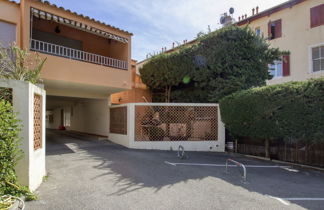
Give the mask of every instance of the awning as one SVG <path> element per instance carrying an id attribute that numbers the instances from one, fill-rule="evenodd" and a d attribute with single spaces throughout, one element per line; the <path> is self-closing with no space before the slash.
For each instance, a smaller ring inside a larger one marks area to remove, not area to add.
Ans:
<path id="1" fill-rule="evenodd" d="M 128 43 L 128 39 L 111 33 L 107 32 L 101 30 L 85 24 L 80 22 L 61 17 L 35 8 L 31 8 L 31 12 L 33 16 L 46 20 L 52 21 L 72 27 L 85 31 L 101 36 L 106 38 L 113 39 L 120 42 L 127 43 Z"/>

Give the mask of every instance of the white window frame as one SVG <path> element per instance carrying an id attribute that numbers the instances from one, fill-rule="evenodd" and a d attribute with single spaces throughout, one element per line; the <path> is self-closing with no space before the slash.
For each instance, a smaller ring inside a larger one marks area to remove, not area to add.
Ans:
<path id="1" fill-rule="evenodd" d="M 275 68 L 276 69 L 272 70 L 271 71 L 274 71 L 275 73 L 275 74 L 272 78 L 271 80 L 281 78 L 283 77 L 283 60 L 277 60 L 273 62 L 273 64 L 270 64 L 268 66 L 268 70 L 270 74 L 270 71 L 271 66 L 272 65 L 276 66 L 275 67 Z M 277 76 L 277 71 L 278 73 L 277 65 L 280 64 L 281 64 L 281 76 Z"/>
<path id="2" fill-rule="evenodd" d="M 324 48 L 324 42 L 321 42 L 323 43 L 319 43 L 314 45 L 309 46 L 309 73 L 314 74 L 323 73 L 324 71 L 324 70 L 322 70 L 314 72 L 313 68 L 313 64 L 312 51 L 313 48 L 319 47 L 323 46 Z"/>

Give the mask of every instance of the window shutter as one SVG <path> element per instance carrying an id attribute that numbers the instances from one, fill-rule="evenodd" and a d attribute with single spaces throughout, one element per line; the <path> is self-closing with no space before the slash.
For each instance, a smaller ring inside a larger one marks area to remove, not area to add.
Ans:
<path id="1" fill-rule="evenodd" d="M 290 74 L 290 55 L 284 55 L 283 58 L 283 76 L 289 76 Z"/>
<path id="2" fill-rule="evenodd" d="M 324 4 L 321 4 L 321 5 L 314 7 L 310 9 L 311 23 L 311 28 L 316 27 L 322 25 L 324 25 Z"/>
<path id="3" fill-rule="evenodd" d="M 16 41 L 16 25 L 0 21 L 0 42 L 3 47 L 9 47 L 12 43 Z"/>
<path id="4" fill-rule="evenodd" d="M 280 19 L 281 20 L 277 20 L 275 23 L 275 29 L 276 31 L 275 38 L 278 38 L 282 36 L 282 20 Z"/>
<path id="5" fill-rule="evenodd" d="M 273 22 L 269 21 L 268 24 L 268 36 L 271 40 L 272 35 L 271 32 L 271 23 Z"/>

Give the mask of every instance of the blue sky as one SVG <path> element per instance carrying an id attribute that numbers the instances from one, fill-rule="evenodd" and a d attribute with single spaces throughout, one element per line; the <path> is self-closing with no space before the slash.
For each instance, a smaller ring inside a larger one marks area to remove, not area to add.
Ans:
<path id="1" fill-rule="evenodd" d="M 147 53 L 151 53 L 160 51 L 162 47 L 171 48 L 173 42 L 177 42 L 182 43 L 184 39 L 193 40 L 200 31 L 207 31 L 208 25 L 214 30 L 220 27 L 219 20 L 221 14 L 228 11 L 229 7 L 234 7 L 235 11 L 234 16 L 236 19 L 243 14 L 251 15 L 253 7 L 259 6 L 261 11 L 286 1 L 287 0 L 193 0 L 84 0 L 50 0 L 50 2 L 71 10 L 99 20 L 133 33 L 132 44 L 132 58 L 140 61 L 145 59 Z"/>

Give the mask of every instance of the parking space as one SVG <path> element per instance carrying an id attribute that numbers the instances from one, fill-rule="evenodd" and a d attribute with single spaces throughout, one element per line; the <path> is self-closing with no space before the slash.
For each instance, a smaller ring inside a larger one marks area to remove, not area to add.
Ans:
<path id="1" fill-rule="evenodd" d="M 48 180 L 38 189 L 39 201 L 27 202 L 27 209 L 168 209 L 305 209 L 322 209 L 324 205 L 324 173 L 319 171 L 303 169 L 280 164 L 243 157 L 243 156 L 219 153 L 197 152 L 186 153 L 189 157 L 185 159 L 178 159 L 176 151 L 163 151 L 133 150 L 105 141 L 85 136 L 72 134 L 66 131 L 61 132 L 55 131 L 48 140 L 47 170 L 49 174 Z M 247 170 L 247 182 L 242 181 L 240 168 L 231 163 L 227 174 L 225 170 L 225 164 L 228 157 L 244 164 Z"/>

